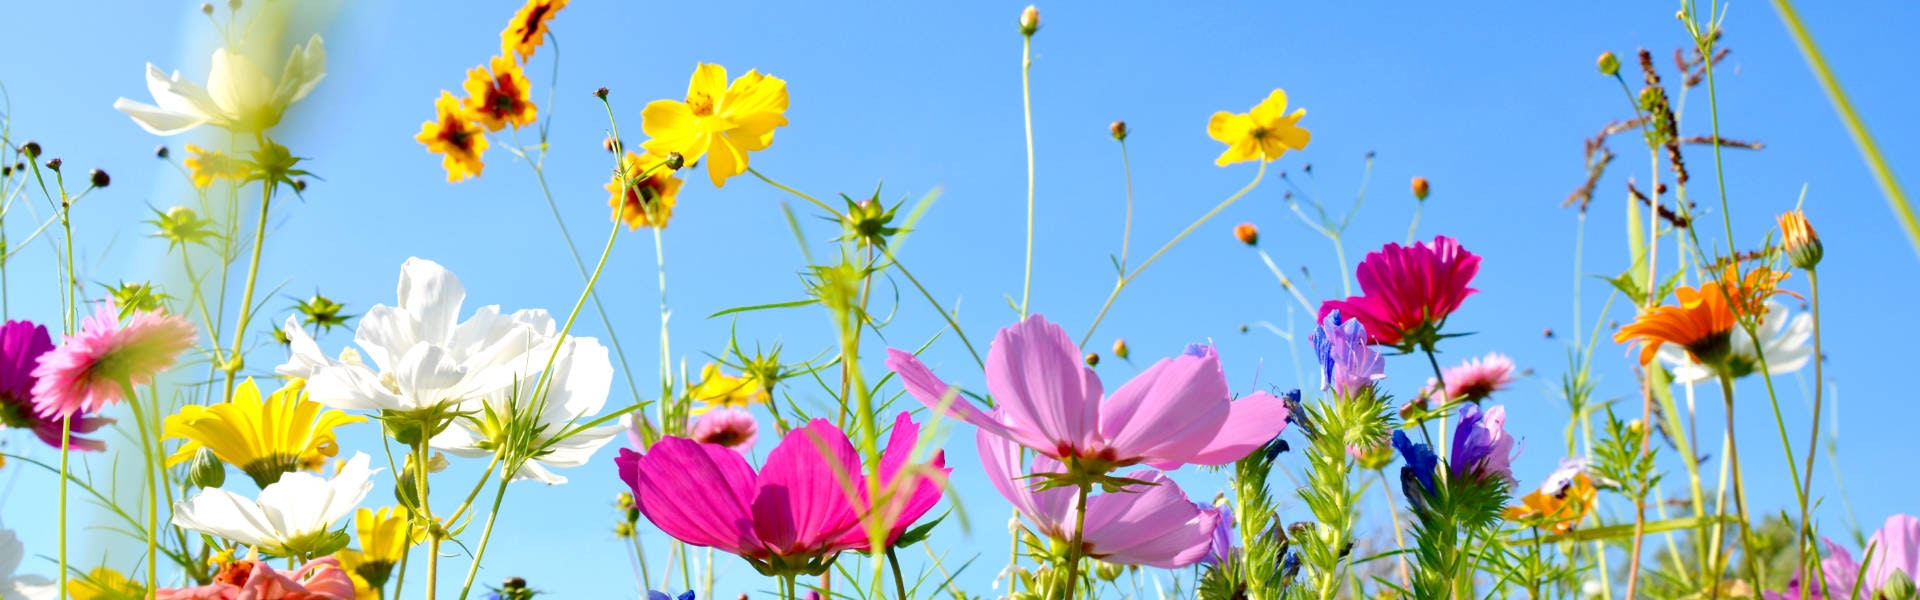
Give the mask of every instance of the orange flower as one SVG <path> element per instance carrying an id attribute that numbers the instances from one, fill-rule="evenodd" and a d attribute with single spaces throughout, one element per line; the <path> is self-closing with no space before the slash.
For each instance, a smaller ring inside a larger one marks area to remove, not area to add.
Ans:
<path id="1" fill-rule="evenodd" d="M 1597 504 L 1597 491 L 1589 477 L 1583 473 L 1575 476 L 1572 483 L 1558 494 L 1551 494 L 1537 489 L 1523 497 L 1521 506 L 1507 507 L 1505 515 L 1507 519 L 1538 526 L 1550 527 L 1553 533 L 1564 534 L 1573 530 Z"/>
<path id="2" fill-rule="evenodd" d="M 1765 265 L 1757 266 L 1743 276 L 1738 269 L 1737 263 L 1730 263 L 1723 269 L 1720 280 L 1726 291 L 1730 302 L 1730 309 L 1737 318 L 1744 319 L 1751 318 L 1756 319 L 1766 314 L 1766 300 L 1781 293 L 1799 297 L 1792 292 L 1778 289 L 1778 283 L 1789 277 L 1791 273 L 1776 271 Z"/>
<path id="3" fill-rule="evenodd" d="M 650 153 L 644 156 L 628 151 L 623 158 L 620 169 L 604 187 L 610 194 L 609 204 L 613 209 L 613 218 L 627 222 L 630 229 L 636 230 L 641 227 L 665 228 L 671 216 L 678 192 L 684 181 L 674 176 L 676 170 L 665 164 L 669 159 L 665 155 Z"/>
<path id="4" fill-rule="evenodd" d="M 443 90 L 441 96 L 435 101 L 436 119 L 423 123 L 421 130 L 416 136 L 416 140 L 426 145 L 429 151 L 444 155 L 443 162 L 449 182 L 457 182 L 480 175 L 484 166 L 481 157 L 488 145 L 484 132 L 473 120 L 469 113 L 452 94 Z"/>
<path id="5" fill-rule="evenodd" d="M 1779 225 L 1783 235 L 1783 243 L 1789 258 L 1789 262 L 1798 268 L 1812 270 L 1823 257 L 1823 247 L 1819 238 L 1808 222 L 1801 210 L 1796 208 L 1778 216 Z"/>
<path id="6" fill-rule="evenodd" d="M 502 31 L 502 56 L 517 56 L 518 60 L 523 62 L 532 56 L 536 48 L 541 45 L 548 30 L 548 23 L 558 11 L 565 7 L 569 0 L 529 0 L 514 16 L 506 29 Z"/>
<path id="7" fill-rule="evenodd" d="M 530 99 L 530 83 L 517 64 L 504 55 L 491 58 L 490 68 L 475 68 L 470 70 L 464 87 L 468 94 L 463 105 L 490 131 L 497 131 L 509 125 L 518 128 L 533 123 L 537 116 L 537 108 Z"/>
<path id="8" fill-rule="evenodd" d="M 1709 282 L 1699 288 L 1681 287 L 1676 291 L 1680 306 L 1659 306 L 1641 315 L 1632 323 L 1620 329 L 1614 337 L 1617 344 L 1637 339 L 1641 347 L 1639 360 L 1643 365 L 1651 362 L 1661 344 L 1671 343 L 1686 349 L 1696 362 L 1716 368 L 1730 351 L 1730 335 L 1737 320 L 1727 301 L 1728 295 L 1718 282 Z"/>

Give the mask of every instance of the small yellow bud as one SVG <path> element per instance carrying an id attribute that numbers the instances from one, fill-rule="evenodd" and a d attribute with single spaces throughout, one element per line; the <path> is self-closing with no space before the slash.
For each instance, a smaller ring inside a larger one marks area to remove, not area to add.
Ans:
<path id="1" fill-rule="evenodd" d="M 1125 121 L 1117 120 L 1110 125 L 1110 132 L 1113 138 L 1119 141 L 1124 141 L 1128 135 L 1128 127 Z"/>
<path id="2" fill-rule="evenodd" d="M 1130 355 L 1130 349 L 1123 338 L 1114 340 L 1112 351 L 1115 356 L 1123 360 L 1128 359 Z"/>
<path id="3" fill-rule="evenodd" d="M 1037 7 L 1030 5 L 1022 11 L 1019 22 L 1021 33 L 1026 36 L 1032 36 L 1037 30 L 1040 25 L 1040 16 Z"/>
<path id="4" fill-rule="evenodd" d="M 1423 201 L 1427 198 L 1430 192 L 1430 185 L 1428 179 L 1424 177 L 1414 177 L 1411 182 L 1411 186 L 1412 192 L 1416 199 Z"/>
<path id="5" fill-rule="evenodd" d="M 1096 353 L 1087 353 L 1084 360 L 1088 367 L 1096 367 L 1100 361 L 1100 356 Z"/>
<path id="6" fill-rule="evenodd" d="M 1602 52 L 1597 61 L 1597 68 L 1603 75 L 1612 76 L 1617 75 L 1620 68 L 1620 64 L 1616 55 L 1612 51 Z"/>

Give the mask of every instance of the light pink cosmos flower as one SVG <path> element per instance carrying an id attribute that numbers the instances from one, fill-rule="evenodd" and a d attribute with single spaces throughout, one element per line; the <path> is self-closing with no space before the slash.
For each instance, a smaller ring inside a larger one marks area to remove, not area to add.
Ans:
<path id="1" fill-rule="evenodd" d="M 331 556 L 310 561 L 298 570 L 291 572 L 278 571 L 263 561 L 243 560 L 229 563 L 217 574 L 210 585 L 179 589 L 162 589 L 157 591 L 155 600 L 352 600 L 356 597 L 352 578 Z"/>
<path id="2" fill-rule="evenodd" d="M 80 332 L 65 337 L 61 346 L 43 355 L 31 375 L 37 379 L 32 391 L 38 414 L 48 417 L 97 412 L 107 406 L 126 400 L 123 384 L 137 386 L 149 383 L 160 372 L 174 365 L 179 355 L 192 344 L 197 335 L 196 328 L 186 319 L 156 310 L 136 312 L 123 323 L 113 305 L 103 302 L 93 316 L 84 318 Z"/>
<path id="3" fill-rule="evenodd" d="M 1143 469 L 1124 476 L 1149 483 L 1126 492 L 1097 494 L 1088 497 L 1082 539 L 1087 555 L 1111 563 L 1168 568 L 1184 567 L 1201 561 L 1211 553 L 1221 515 L 1217 509 L 1204 509 L 1191 502 L 1177 484 L 1157 470 Z M 1076 520 L 1076 491 L 1071 487 L 1060 487 L 1035 492 L 1027 483 L 1029 474 L 1063 472 L 1062 463 L 1044 455 L 1033 458 L 1030 468 L 1022 469 L 1021 446 L 981 428 L 977 434 L 978 451 L 988 479 L 1040 534 L 1063 542 L 1071 539 Z"/>
<path id="4" fill-rule="evenodd" d="M 750 452 L 757 438 L 757 425 L 751 414 L 744 410 L 726 408 L 711 411 L 700 417 L 695 423 L 690 437 L 694 441 L 705 444 L 715 444 L 742 452 Z M 628 427 L 630 433 L 634 430 Z"/>
<path id="5" fill-rule="evenodd" d="M 1458 308 L 1467 296 L 1478 291 L 1468 286 L 1479 269 L 1481 258 L 1467 251 L 1453 238 L 1438 235 L 1431 245 L 1418 241 L 1410 248 L 1393 243 L 1367 255 L 1357 267 L 1356 277 L 1364 294 L 1341 300 L 1326 301 L 1321 306 L 1318 317 L 1322 319 L 1335 310 L 1362 322 L 1375 343 L 1408 351 L 1438 341 L 1440 329 L 1447 317 Z"/>
<path id="6" fill-rule="evenodd" d="M 1288 410 L 1280 398 L 1261 392 L 1233 401 L 1213 347 L 1195 345 L 1179 356 L 1158 361 L 1103 400 L 1101 383 L 1092 370 L 1082 365 L 1079 351 L 1063 329 L 1036 314 L 998 333 L 985 363 L 986 385 L 998 407 L 991 413 L 982 411 L 908 352 L 890 348 L 887 366 L 899 375 L 908 392 L 928 406 L 1060 461 L 1075 461 L 1102 471 L 1143 463 L 1170 469 L 1185 464 L 1222 465 L 1238 460 L 1278 435 L 1285 425 Z"/>
<path id="7" fill-rule="evenodd" d="M 1438 384 L 1430 377 L 1425 388 L 1437 406 L 1443 406 L 1450 402 L 1478 402 L 1487 398 L 1494 392 L 1500 390 L 1513 381 L 1514 364 L 1511 359 L 1497 352 L 1493 352 L 1482 357 L 1472 358 L 1456 366 L 1444 369 L 1446 391 L 1443 397 L 1437 390 Z"/>

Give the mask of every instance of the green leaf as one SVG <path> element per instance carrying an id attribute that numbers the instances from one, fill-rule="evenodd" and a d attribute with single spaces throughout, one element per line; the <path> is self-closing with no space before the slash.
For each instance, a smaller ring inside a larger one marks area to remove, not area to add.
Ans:
<path id="1" fill-rule="evenodd" d="M 1583 542 L 1587 541 L 1627 539 L 1634 535 L 1634 523 L 1625 523 L 1616 525 L 1572 531 L 1566 534 L 1558 534 L 1537 538 L 1540 543 L 1555 543 L 1563 541 Z M 1679 518 L 1645 523 L 1644 534 L 1650 534 L 1708 526 L 1716 522 L 1733 523 L 1739 519 L 1733 515 L 1707 515 L 1709 516 Z M 1535 544 L 1535 539 L 1530 537 L 1523 539 L 1514 539 L 1515 544 Z"/>
<path id="2" fill-rule="evenodd" d="M 765 304 L 730 308 L 715 313 L 706 318 L 711 319 L 731 314 L 753 311 L 786 308 L 791 308 L 812 305 L 818 302 L 814 299 L 799 300 Z"/>

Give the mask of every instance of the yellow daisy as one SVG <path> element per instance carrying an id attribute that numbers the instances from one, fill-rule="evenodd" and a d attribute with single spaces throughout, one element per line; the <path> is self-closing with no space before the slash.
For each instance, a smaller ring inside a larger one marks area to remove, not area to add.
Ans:
<path id="1" fill-rule="evenodd" d="M 662 154 L 678 152 L 690 163 L 704 159 L 710 178 L 716 187 L 721 187 L 728 178 L 744 173 L 748 167 L 748 153 L 765 149 L 771 144 L 775 129 L 789 123 L 784 115 L 789 103 L 785 80 L 751 71 L 729 83 L 724 66 L 700 63 L 692 77 L 685 101 L 657 100 L 648 104 L 642 112 L 644 131 L 651 139 L 643 144 L 647 149 Z"/>
<path id="2" fill-rule="evenodd" d="M 456 182 L 481 175 L 484 165 L 481 157 L 489 145 L 481 128 L 473 121 L 474 117 L 450 92 L 442 91 L 441 97 L 435 101 L 436 116 L 434 120 L 423 123 L 416 140 L 427 146 L 429 151 L 444 155 L 443 162 L 449 183 Z"/>
<path id="3" fill-rule="evenodd" d="M 613 209 L 613 218 L 624 221 L 632 230 L 644 227 L 665 228 L 676 203 L 677 194 L 684 181 L 674 176 L 675 170 L 663 165 L 667 158 L 664 154 L 650 152 L 644 156 L 628 151 L 623 158 L 620 169 L 604 187 L 610 194 L 609 204 Z"/>
<path id="4" fill-rule="evenodd" d="M 203 447 L 210 449 L 222 461 L 238 467 L 263 488 L 279 480 L 283 474 L 303 469 L 316 470 L 339 451 L 332 430 L 341 425 L 365 421 L 364 417 L 349 415 L 308 400 L 298 389 L 284 389 L 263 400 L 255 383 L 250 378 L 237 389 L 232 402 L 209 406 L 189 405 L 165 420 L 163 436 L 168 439 L 187 439 L 166 461 L 169 466 L 187 462 Z"/>
<path id="5" fill-rule="evenodd" d="M 517 56 L 518 60 L 523 62 L 532 56 L 536 48 L 542 44 L 548 31 L 548 24 L 557 12 L 566 6 L 569 0 L 529 0 L 514 16 L 506 29 L 502 31 L 502 56 Z"/>
<path id="6" fill-rule="evenodd" d="M 464 88 L 469 95 L 463 104 L 473 116 L 490 131 L 497 131 L 509 125 L 518 128 L 533 123 L 537 116 L 537 108 L 531 100 L 529 82 L 518 64 L 503 55 L 492 58 L 488 67 L 477 67 L 470 70 Z"/>
<path id="7" fill-rule="evenodd" d="M 246 178 L 250 173 L 251 167 L 246 161 L 236 158 L 218 150 L 207 150 L 189 142 L 184 146 L 189 155 L 182 160 L 195 187 L 204 189 L 212 184 L 216 179 L 224 179 L 236 181 Z"/>
<path id="8" fill-rule="evenodd" d="M 1222 166 L 1259 159 L 1270 161 L 1277 159 L 1288 150 L 1303 150 L 1310 142 L 1310 133 L 1296 124 L 1305 114 L 1304 109 L 1297 109 L 1290 114 L 1286 114 L 1287 98 L 1283 90 L 1275 89 L 1268 97 L 1245 114 L 1237 114 L 1221 111 L 1214 114 L 1209 121 L 1208 130 L 1210 137 L 1229 146 L 1216 160 L 1216 164 Z"/>

